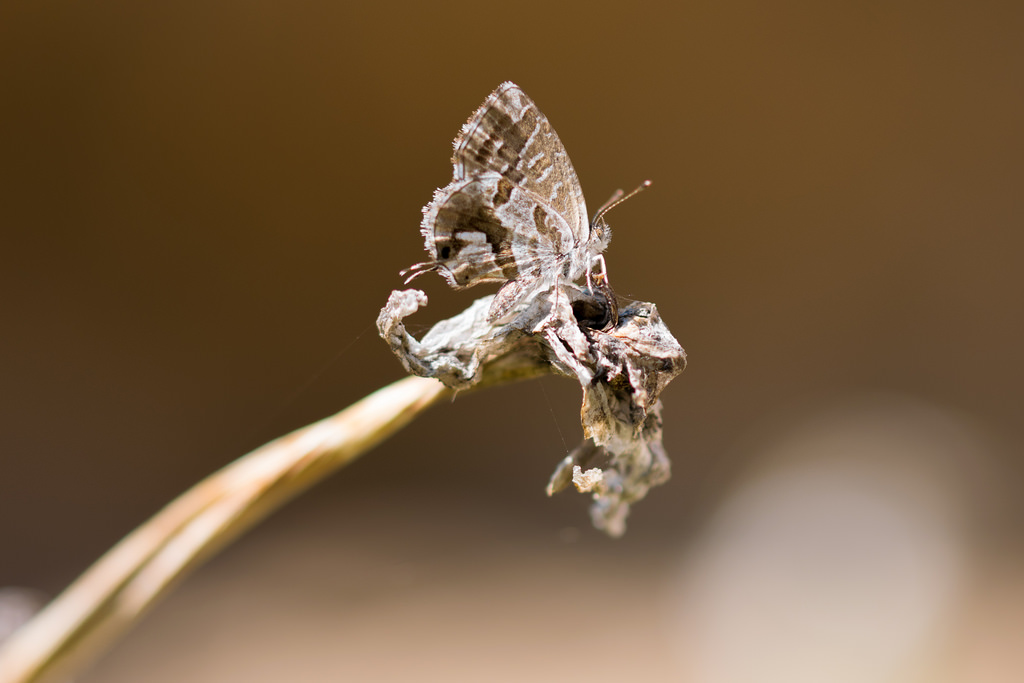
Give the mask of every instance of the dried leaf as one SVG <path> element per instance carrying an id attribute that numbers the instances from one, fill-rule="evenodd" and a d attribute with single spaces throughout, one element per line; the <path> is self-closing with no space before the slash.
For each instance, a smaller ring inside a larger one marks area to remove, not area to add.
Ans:
<path id="1" fill-rule="evenodd" d="M 586 312 L 607 309 L 607 302 L 592 292 L 564 282 L 558 287 L 539 290 L 526 299 L 508 322 L 487 320 L 493 296 L 480 298 L 461 314 L 436 324 L 419 342 L 407 332 L 402 320 L 426 304 L 426 295 L 418 290 L 394 291 L 378 319 L 378 330 L 410 373 L 436 378 L 457 390 L 552 372 L 576 378 L 583 390 L 581 419 L 586 439 L 558 465 L 548 485 L 549 496 L 573 483 L 579 491 L 592 493 L 591 517 L 595 526 L 616 537 L 624 533 L 630 505 L 644 497 L 650 488 L 668 481 L 671 467 L 661 443 L 660 392 L 685 366 L 686 354 L 661 320 L 653 303 L 634 302 L 620 309 L 616 323 L 606 331 L 593 328 Z"/>

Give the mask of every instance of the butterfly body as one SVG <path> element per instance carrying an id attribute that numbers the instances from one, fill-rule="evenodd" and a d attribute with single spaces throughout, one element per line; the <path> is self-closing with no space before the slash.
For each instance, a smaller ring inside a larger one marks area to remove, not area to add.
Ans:
<path id="1" fill-rule="evenodd" d="M 405 271 L 409 279 L 435 269 L 456 289 L 487 282 L 503 282 L 488 314 L 493 321 L 504 317 L 529 295 L 539 289 L 557 286 L 560 281 L 575 282 L 590 274 L 611 237 L 603 218 L 591 224 L 578 178 L 565 149 L 548 120 L 518 86 L 507 81 L 494 91 L 463 127 L 454 144 L 452 182 L 436 191 L 432 201 L 425 207 L 421 230 L 430 259 Z"/>

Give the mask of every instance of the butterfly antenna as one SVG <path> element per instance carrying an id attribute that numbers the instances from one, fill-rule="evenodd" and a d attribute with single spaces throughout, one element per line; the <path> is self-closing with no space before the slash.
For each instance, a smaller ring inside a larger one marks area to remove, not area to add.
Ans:
<path id="1" fill-rule="evenodd" d="M 608 211 L 636 195 L 645 189 L 651 186 L 652 182 L 650 180 L 646 180 L 636 188 L 627 194 L 620 189 L 615 192 L 610 199 L 605 202 L 598 210 L 595 215 L 592 223 L 597 223 Z"/>

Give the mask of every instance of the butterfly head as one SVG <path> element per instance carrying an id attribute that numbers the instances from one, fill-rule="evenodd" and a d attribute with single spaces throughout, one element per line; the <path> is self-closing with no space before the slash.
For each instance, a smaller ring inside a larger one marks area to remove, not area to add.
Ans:
<path id="1" fill-rule="evenodd" d="M 627 194 L 619 188 L 597 211 L 591 223 L 591 239 L 596 248 L 594 253 L 600 253 L 604 251 L 611 239 L 611 231 L 604 217 L 610 210 L 639 193 L 651 185 L 651 180 L 645 180 L 642 184 Z"/>
<path id="2" fill-rule="evenodd" d="M 607 247 L 611 239 L 611 229 L 604 217 L 599 215 L 591 225 L 590 230 L 591 230 L 590 243 L 592 246 L 593 253 L 598 254 L 602 253 Z"/>

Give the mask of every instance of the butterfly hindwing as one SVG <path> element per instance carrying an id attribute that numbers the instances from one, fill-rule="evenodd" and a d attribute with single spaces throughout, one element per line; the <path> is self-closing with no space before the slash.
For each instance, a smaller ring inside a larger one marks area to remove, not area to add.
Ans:
<path id="1" fill-rule="evenodd" d="M 568 247 L 568 227 L 559 214 L 531 194 L 494 172 L 483 172 L 468 180 L 455 181 L 437 192 L 433 201 L 425 208 L 422 228 L 426 248 L 440 271 L 452 286 L 463 288 L 486 282 L 507 281 L 522 277 L 537 277 L 545 268 L 558 263 L 560 253 Z"/>

